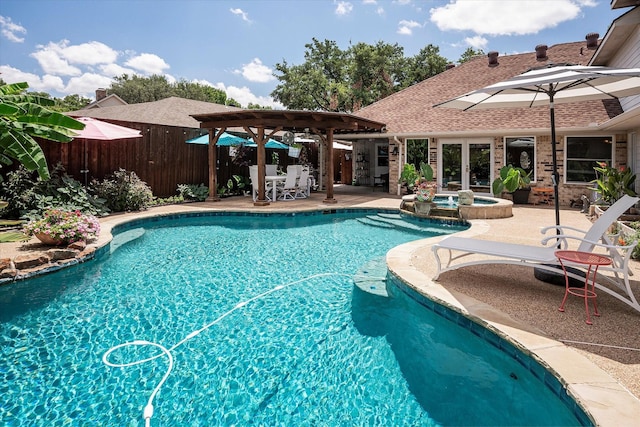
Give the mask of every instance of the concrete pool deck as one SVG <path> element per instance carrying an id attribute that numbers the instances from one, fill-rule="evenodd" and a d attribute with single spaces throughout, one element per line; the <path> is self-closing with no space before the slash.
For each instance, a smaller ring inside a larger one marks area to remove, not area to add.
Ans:
<path id="1" fill-rule="evenodd" d="M 604 293 L 598 294 L 598 306 L 603 316 L 593 318 L 594 323 L 591 327 L 584 323 L 584 305 L 579 298 L 569 299 L 565 313 L 557 311 L 564 294 L 564 288 L 543 283 L 534 278 L 532 269 L 514 266 L 492 265 L 469 267 L 445 273 L 434 283 L 435 263 L 430 247 L 441 238 L 432 238 L 409 243 L 393 249 L 387 256 L 389 268 L 405 282 L 432 298 L 462 312 L 524 348 L 551 370 L 558 373 L 570 394 L 588 410 L 598 426 L 635 426 L 640 418 L 640 314 L 623 303 Z M 101 220 L 103 231 L 95 246 L 107 245 L 111 237 L 109 232 L 113 226 L 131 219 L 183 212 L 194 212 L 206 210 L 275 212 L 355 207 L 399 209 L 401 199 L 363 187 L 342 186 L 335 189 L 336 204 L 323 204 L 325 193 L 313 193 L 309 199 L 274 203 L 264 207 L 254 207 L 249 197 L 230 197 L 214 203 L 194 203 L 153 208 L 143 212 L 112 215 Z M 539 228 L 555 223 L 553 208 L 545 206 L 514 206 L 512 218 L 470 221 L 473 226 L 463 234 L 480 238 L 538 245 L 541 239 Z M 585 229 L 591 221 L 577 209 L 562 209 L 561 223 Z M 0 257 L 8 257 L 39 249 L 34 240 L 23 244 L 0 244 Z M 633 279 L 640 277 L 640 262 L 632 261 Z M 633 289 L 640 295 L 640 281 L 632 280 Z"/>

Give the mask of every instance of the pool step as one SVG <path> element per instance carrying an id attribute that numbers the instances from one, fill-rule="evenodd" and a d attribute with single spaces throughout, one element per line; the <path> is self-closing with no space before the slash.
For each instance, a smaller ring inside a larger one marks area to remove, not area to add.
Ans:
<path id="1" fill-rule="evenodd" d="M 139 238 L 143 236 L 145 232 L 145 228 L 135 228 L 115 235 L 110 243 L 110 253 L 114 252 L 121 246 L 127 243 Z"/>
<path id="2" fill-rule="evenodd" d="M 353 279 L 355 284 L 363 291 L 372 294 L 384 297 L 388 297 L 386 285 L 387 268 L 386 257 L 382 257 L 368 261 L 356 273 Z"/>

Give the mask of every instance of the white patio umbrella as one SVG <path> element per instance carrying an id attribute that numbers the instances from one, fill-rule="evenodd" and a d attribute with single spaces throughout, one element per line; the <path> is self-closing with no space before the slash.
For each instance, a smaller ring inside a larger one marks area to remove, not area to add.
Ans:
<path id="1" fill-rule="evenodd" d="M 563 64 L 550 64 L 543 67 L 533 68 L 513 78 L 468 93 L 456 98 L 434 105 L 434 107 L 447 107 L 465 110 L 478 109 L 529 107 L 549 105 L 550 111 L 553 173 L 552 177 L 554 190 L 556 225 L 560 223 L 559 214 L 558 181 L 555 126 L 554 104 L 603 99 L 613 99 L 640 94 L 640 68 L 628 69 L 620 69 L 596 66 L 587 66 Z"/>

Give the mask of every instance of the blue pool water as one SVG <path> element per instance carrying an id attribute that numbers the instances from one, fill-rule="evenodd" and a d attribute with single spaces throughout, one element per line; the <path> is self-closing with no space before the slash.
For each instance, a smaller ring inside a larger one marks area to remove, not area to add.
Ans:
<path id="1" fill-rule="evenodd" d="M 75 267 L 0 288 L 0 426 L 96 425 L 105 426 L 143 425 L 142 411 L 159 382 L 168 374 L 153 402 L 152 426 L 214 426 L 245 425 L 268 426 L 580 425 L 571 402 L 566 402 L 518 360 L 477 336 L 471 328 L 458 327 L 438 311 L 428 309 L 404 287 L 385 281 L 384 255 L 389 249 L 407 241 L 460 230 L 460 225 L 435 226 L 430 220 L 405 219 L 391 213 L 353 212 L 327 215 L 265 216 L 235 215 L 167 219 L 129 224 L 114 240 L 112 254 Z M 109 350 L 133 340 L 144 340 L 169 348 L 174 367 L 168 372 L 169 360 L 156 347 L 139 345 Z M 127 363 L 151 357 L 149 363 L 113 369 L 102 362 L 106 353 L 110 363 Z M 386 282 L 385 292 L 367 292 Z"/>

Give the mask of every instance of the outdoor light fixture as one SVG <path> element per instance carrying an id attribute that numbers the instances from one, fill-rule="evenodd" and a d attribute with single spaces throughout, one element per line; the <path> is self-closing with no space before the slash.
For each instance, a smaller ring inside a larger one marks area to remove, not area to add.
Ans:
<path id="1" fill-rule="evenodd" d="M 394 146 L 394 147 L 391 153 L 393 155 L 397 155 L 399 154 L 399 150 L 398 146 Z"/>

